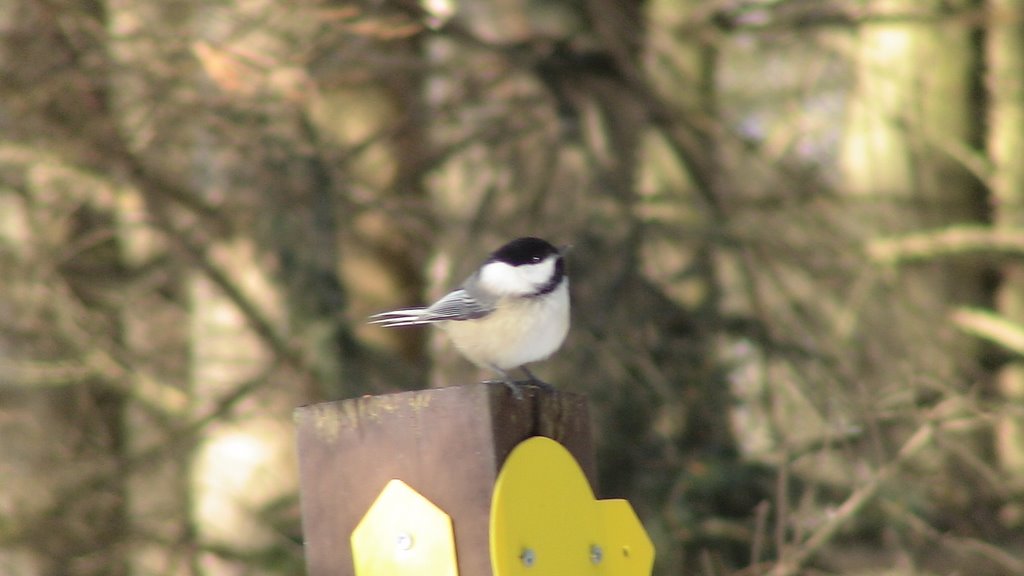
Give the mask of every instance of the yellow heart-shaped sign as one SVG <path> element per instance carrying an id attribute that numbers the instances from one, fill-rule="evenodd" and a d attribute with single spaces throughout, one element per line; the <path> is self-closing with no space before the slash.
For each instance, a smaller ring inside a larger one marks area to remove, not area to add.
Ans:
<path id="1" fill-rule="evenodd" d="M 547 437 L 533 437 L 517 445 L 506 460 L 495 484 L 490 515 L 490 553 L 494 576 L 593 575 L 639 576 L 651 574 L 654 557 L 653 545 L 629 503 L 624 500 L 597 500 L 582 470 L 567 449 Z"/>

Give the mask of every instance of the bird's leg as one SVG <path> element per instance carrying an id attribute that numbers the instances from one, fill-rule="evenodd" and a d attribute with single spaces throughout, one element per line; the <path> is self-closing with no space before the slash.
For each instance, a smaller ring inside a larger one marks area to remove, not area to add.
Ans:
<path id="1" fill-rule="evenodd" d="M 507 386 L 517 401 L 518 400 L 522 400 L 523 396 L 518 384 L 516 383 L 506 371 L 493 366 L 490 367 L 501 377 L 499 381 Z M 489 382 L 494 382 L 496 381 L 490 380 Z"/>
<path id="2" fill-rule="evenodd" d="M 547 391 L 554 391 L 554 387 L 538 378 L 524 365 L 521 368 L 528 378 L 528 382 L 538 387 Z"/>

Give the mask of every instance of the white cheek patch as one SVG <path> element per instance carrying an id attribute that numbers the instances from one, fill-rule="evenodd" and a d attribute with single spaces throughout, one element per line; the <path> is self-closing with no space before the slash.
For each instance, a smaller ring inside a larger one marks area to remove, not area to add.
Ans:
<path id="1" fill-rule="evenodd" d="M 514 266 L 501 262 L 490 262 L 481 269 L 480 283 L 484 289 L 496 295 L 511 294 L 521 294 L 530 292 L 530 287 L 520 275 Z"/>
<path id="2" fill-rule="evenodd" d="M 531 291 L 536 291 L 547 284 L 554 274 L 555 262 L 555 258 L 548 258 L 539 263 L 520 266 L 516 269 L 522 278 L 531 285 Z"/>
<path id="3" fill-rule="evenodd" d="M 522 265 L 517 267 L 501 262 L 490 262 L 483 267 L 480 274 L 480 284 L 487 290 L 495 294 L 516 295 L 525 296 L 533 293 L 546 284 L 554 272 L 554 259 L 548 259 L 537 264 Z"/>

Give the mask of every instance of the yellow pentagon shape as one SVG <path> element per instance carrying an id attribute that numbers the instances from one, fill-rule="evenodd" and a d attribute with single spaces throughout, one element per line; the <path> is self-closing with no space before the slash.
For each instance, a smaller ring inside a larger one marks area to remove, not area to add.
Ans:
<path id="1" fill-rule="evenodd" d="M 439 576 L 458 576 L 451 519 L 448 515 L 401 480 L 393 479 L 386 485 L 352 533 L 351 543 L 356 576 L 421 576 L 427 574 Z"/>
<path id="2" fill-rule="evenodd" d="M 494 576 L 595 575 L 637 576 L 651 574 L 655 549 L 628 502 L 624 500 L 596 500 L 584 473 L 568 451 L 554 440 L 535 436 L 519 444 L 508 457 L 499 474 L 492 499 L 490 523 L 490 552 Z"/>

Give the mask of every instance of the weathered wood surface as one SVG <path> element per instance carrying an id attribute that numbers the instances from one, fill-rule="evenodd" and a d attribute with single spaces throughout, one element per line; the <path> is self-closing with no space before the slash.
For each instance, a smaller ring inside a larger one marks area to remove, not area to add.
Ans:
<path id="1" fill-rule="evenodd" d="M 493 486 L 505 458 L 519 442 L 533 436 L 545 436 L 560 442 L 573 454 L 596 489 L 596 472 L 586 401 L 582 395 L 529 387 L 523 388 L 523 400 L 516 400 L 505 385 L 486 383 L 359 398 L 300 407 L 295 412 L 299 455 L 302 519 L 308 576 L 333 576 L 354 574 L 349 536 L 388 480 L 400 478 L 452 517 L 460 576 L 491 575 L 488 545 L 488 523 Z"/>

